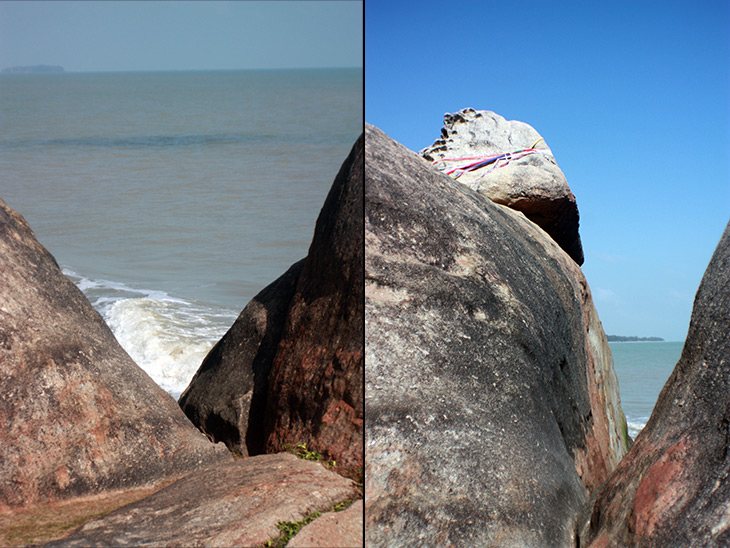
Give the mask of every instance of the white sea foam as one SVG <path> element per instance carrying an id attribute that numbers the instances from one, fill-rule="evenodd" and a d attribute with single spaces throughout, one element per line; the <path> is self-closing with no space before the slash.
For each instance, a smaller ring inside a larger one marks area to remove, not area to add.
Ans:
<path id="1" fill-rule="evenodd" d="M 645 427 L 649 417 L 627 417 L 628 432 L 632 439 L 636 439 L 640 431 Z"/>
<path id="2" fill-rule="evenodd" d="M 207 353 L 236 319 L 235 311 L 216 309 L 202 303 L 190 301 L 172 296 L 163 291 L 134 288 L 122 283 L 105 280 L 91 280 L 65 268 L 64 273 L 86 294 L 92 304 L 103 316 L 121 345 L 139 366 L 143 369 L 165 390 L 177 399 L 186 387 Z"/>

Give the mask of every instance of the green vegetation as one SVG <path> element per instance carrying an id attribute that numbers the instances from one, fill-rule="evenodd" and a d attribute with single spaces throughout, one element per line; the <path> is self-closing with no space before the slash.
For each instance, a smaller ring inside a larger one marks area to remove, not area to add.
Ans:
<path id="1" fill-rule="evenodd" d="M 325 511 L 316 511 L 309 514 L 301 520 L 296 522 L 286 521 L 279 522 L 276 527 L 281 531 L 278 537 L 269 541 L 263 546 L 266 548 L 284 548 L 291 538 L 295 536 L 304 526 L 318 518 L 324 513 L 329 512 L 338 512 L 347 508 L 353 503 L 355 499 L 349 499 L 334 505 Z"/>
<path id="2" fill-rule="evenodd" d="M 319 453 L 308 449 L 305 443 L 300 443 L 289 449 L 289 451 L 293 453 L 298 457 L 305 460 L 320 462 L 330 469 L 336 468 L 337 464 L 336 460 L 329 460 Z"/>

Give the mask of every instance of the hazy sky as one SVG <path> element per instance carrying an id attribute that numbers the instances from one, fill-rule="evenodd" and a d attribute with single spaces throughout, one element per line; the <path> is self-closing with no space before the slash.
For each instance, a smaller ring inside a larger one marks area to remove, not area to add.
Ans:
<path id="1" fill-rule="evenodd" d="M 694 295 L 714 249 L 730 216 L 730 1 L 561 1 L 499 2 L 495 1 L 421 2 L 416 10 L 406 2 L 365 0 L 366 119 L 414 151 L 426 147 L 439 136 L 444 114 L 466 107 L 492 110 L 505 117 L 530 123 L 547 141 L 576 196 L 581 217 L 580 231 L 586 259 L 583 267 L 606 333 L 662 337 L 668 340 L 685 339 Z"/>
<path id="2" fill-rule="evenodd" d="M 362 1 L 281 1 L 257 2 L 241 1 L 219 2 L 168 1 L 154 2 L 132 1 L 83 1 L 77 2 L 55 1 L 0 1 L 0 68 L 42 64 L 61 65 L 69 72 L 281 68 L 362 67 Z"/>

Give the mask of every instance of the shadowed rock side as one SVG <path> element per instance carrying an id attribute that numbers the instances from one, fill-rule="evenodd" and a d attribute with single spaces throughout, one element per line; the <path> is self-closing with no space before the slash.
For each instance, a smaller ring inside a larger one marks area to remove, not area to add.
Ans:
<path id="1" fill-rule="evenodd" d="M 267 452 L 275 452 L 299 441 L 306 442 L 309 448 L 328 456 L 347 468 L 361 468 L 363 464 L 363 320 L 364 308 L 363 285 L 363 173 L 364 136 L 360 136 L 340 169 L 318 218 L 313 239 L 289 311 L 270 377 L 266 412 Z"/>
<path id="2" fill-rule="evenodd" d="M 230 330 L 208 355 L 180 400 L 180 404 L 191 420 L 216 441 L 223 441 L 233 450 L 244 455 L 276 452 L 301 443 L 348 468 L 362 467 L 363 283 L 362 157 L 363 141 L 361 136 L 340 169 L 318 218 L 308 256 L 255 297 L 246 307 Z"/>
<path id="3" fill-rule="evenodd" d="M 595 548 L 629 546 L 654 547 L 676 546 L 717 547 L 730 546 L 730 223 L 726 228 L 707 269 L 696 295 L 688 333 L 681 357 L 660 395 L 651 417 L 630 451 L 597 495 L 589 523 L 584 524 L 580 545 Z"/>
<path id="4" fill-rule="evenodd" d="M 265 439 L 263 426 L 270 369 L 280 338 L 286 316 L 304 261 L 295 264 L 284 274 L 254 297 L 246 306 L 230 329 L 208 354 L 186 390 L 179 399 L 179 405 L 194 424 L 213 440 L 225 442 L 230 450 L 242 456 L 256 455 L 263 452 Z"/>
<path id="5" fill-rule="evenodd" d="M 443 174 L 372 126 L 366 126 L 365 239 L 366 443 L 366 542 L 371 546 L 573 546 L 578 514 L 590 490 L 602 482 L 624 454 L 627 440 L 610 353 L 584 278 L 576 263 L 534 224 L 520 213 L 490 201 Z"/>
<path id="6" fill-rule="evenodd" d="M 579 215 L 576 201 L 563 173 L 557 165 L 550 149 L 537 131 L 527 124 L 517 121 L 508 121 L 491 111 L 476 111 L 470 107 L 453 114 L 446 114 L 440 138 L 419 153 L 429 161 L 445 160 L 437 163 L 436 167 L 441 170 L 447 170 L 475 162 L 467 158 L 512 153 L 533 147 L 539 152 L 510 160 L 504 167 L 495 168 L 495 163 L 463 174 L 459 177 L 460 181 L 496 203 L 503 204 L 521 212 L 547 232 L 580 266 L 584 260 L 582 245 L 579 234 Z M 460 161 L 451 161 L 462 158 L 468 159 Z"/>
<path id="7" fill-rule="evenodd" d="M 174 399 L 157 386 L 132 360 L 119 345 L 110 330 L 79 289 L 63 275 L 54 258 L 41 245 L 24 219 L 0 200 L 0 425 L 0 506 L 14 506 L 96 492 L 106 489 L 132 487 L 191 470 L 203 464 L 231 458 L 223 446 L 214 446 L 199 433 L 179 409 Z"/>

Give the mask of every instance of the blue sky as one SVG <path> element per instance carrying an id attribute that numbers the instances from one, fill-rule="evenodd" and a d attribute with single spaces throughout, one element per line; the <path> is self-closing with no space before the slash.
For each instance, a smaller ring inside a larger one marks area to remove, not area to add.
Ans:
<path id="1" fill-rule="evenodd" d="M 283 68 L 362 67 L 362 1 L 201 2 L 181 1 L 81 1 L 77 2 L 55 1 L 1 1 L 0 6 L 0 68 L 41 64 L 60 65 L 70 72 L 114 71 L 196 70 Z"/>
<path id="2" fill-rule="evenodd" d="M 365 51 L 366 119 L 415 152 L 429 145 L 439 136 L 444 114 L 470 106 L 531 124 L 547 140 L 576 197 L 581 217 L 581 235 L 586 259 L 583 267 L 606 333 L 663 337 L 668 340 L 683 340 L 687 332 L 694 294 L 730 215 L 730 1 L 546 1 L 508 2 L 488 1 L 420 2 L 417 8 L 406 2 L 367 0 L 365 4 Z"/>

